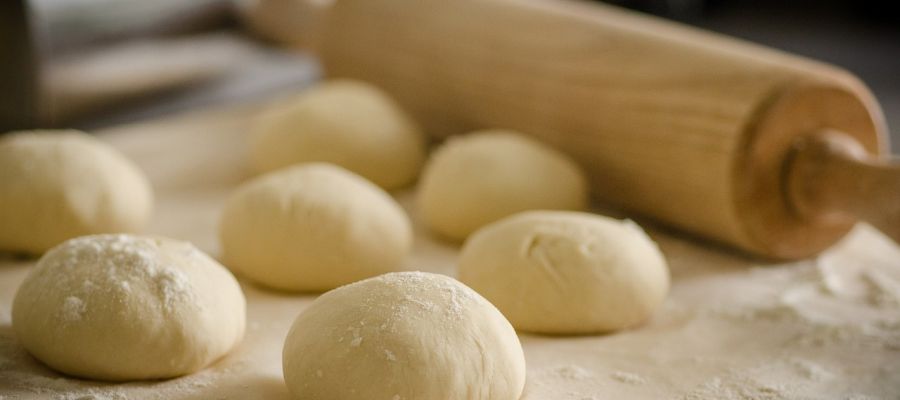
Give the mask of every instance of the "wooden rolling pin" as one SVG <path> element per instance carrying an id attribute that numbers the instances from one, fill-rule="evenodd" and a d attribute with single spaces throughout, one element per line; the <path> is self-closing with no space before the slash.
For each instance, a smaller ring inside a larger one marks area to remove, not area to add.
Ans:
<path id="1" fill-rule="evenodd" d="M 887 148 L 884 121 L 874 97 L 858 79 L 843 70 L 741 41 L 597 4 L 547 0 L 339 0 L 323 11 L 316 44 L 329 76 L 365 79 L 388 89 L 433 135 L 449 135 L 487 127 L 513 128 L 534 136 L 573 155 L 589 172 L 597 199 L 759 255 L 784 259 L 805 257 L 821 251 L 843 236 L 860 217 L 895 239 L 900 239 L 900 168 L 880 158 Z"/>

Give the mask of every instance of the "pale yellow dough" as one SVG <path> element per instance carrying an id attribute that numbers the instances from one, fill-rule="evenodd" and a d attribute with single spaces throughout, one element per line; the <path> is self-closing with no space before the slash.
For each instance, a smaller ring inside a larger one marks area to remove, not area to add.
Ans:
<path id="1" fill-rule="evenodd" d="M 286 339 L 283 352 L 284 380 L 295 399 L 320 400 L 340 399 L 349 400 L 383 399 L 388 400 L 518 400 L 525 384 L 525 361 L 521 345 L 513 328 L 496 308 L 468 287 L 447 276 L 418 272 L 400 272 L 387 274 L 342 287 L 322 295 L 297 317 Z"/>
<path id="2" fill-rule="evenodd" d="M 29 353 L 50 367 L 67 374 L 85 378 L 117 381 L 166 378 L 187 374 L 199 370 L 227 353 L 241 341 L 245 326 L 245 299 L 238 283 L 224 267 L 189 243 L 162 238 L 107 234 L 81 237 L 64 242 L 43 256 L 16 292 L 12 308 L 12 323 L 17 337 Z"/>
<path id="3" fill-rule="evenodd" d="M 267 110 L 256 120 L 251 137 L 251 159 L 256 171 L 266 172 L 294 164 L 310 162 L 329 162 L 343 167 L 366 178 L 385 189 L 394 189 L 413 183 L 425 158 L 424 136 L 416 125 L 388 95 L 376 87 L 363 82 L 347 80 L 337 80 L 322 83 L 292 98 Z"/>
<path id="4" fill-rule="evenodd" d="M 221 218 L 220 237 L 225 264 L 243 276 L 269 287 L 293 291 L 322 291 L 387 272 L 401 270 L 412 246 L 412 229 L 408 217 L 392 197 L 374 184 L 342 168 L 330 164 L 314 163 L 290 167 L 264 175 L 242 185 L 229 197 Z"/>
<path id="5" fill-rule="evenodd" d="M 0 251 L 21 252 L 39 254 L 68 239 L 87 234 L 137 231 L 142 228 L 151 215 L 153 199 L 152 190 L 147 179 L 136 165 L 107 144 L 87 134 L 76 131 L 26 131 L 0 136 Z"/>
<path id="6" fill-rule="evenodd" d="M 459 264 L 459 279 L 480 293 L 498 307 L 517 329 L 533 332 L 560 334 L 575 334 L 605 332 L 631 327 L 646 320 L 661 304 L 669 288 L 669 274 L 666 261 L 654 242 L 634 222 L 617 220 L 588 213 L 536 211 L 518 214 L 485 227 L 469 238 L 462 249 Z"/>
<path id="7" fill-rule="evenodd" d="M 488 130 L 451 138 L 432 155 L 424 169 L 417 195 L 417 206 L 424 221 L 431 230 L 448 239 L 460 241 L 479 228 L 502 218 L 522 211 L 540 209 L 583 210 L 588 204 L 587 181 L 582 171 L 568 156 L 523 135 L 510 131 Z"/>

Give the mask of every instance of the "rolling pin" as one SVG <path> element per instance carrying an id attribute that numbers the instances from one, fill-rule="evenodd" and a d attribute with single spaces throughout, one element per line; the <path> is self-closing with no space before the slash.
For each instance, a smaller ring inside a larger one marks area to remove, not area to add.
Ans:
<path id="1" fill-rule="evenodd" d="M 434 135 L 444 136 L 487 127 L 512 128 L 533 136 L 572 155 L 589 173 L 594 196 L 601 201 L 757 255 L 778 259 L 804 258 L 822 251 L 844 236 L 858 219 L 867 221 L 895 240 L 900 238 L 900 167 L 886 159 L 886 127 L 877 102 L 862 82 L 840 69 L 745 42 L 599 4 L 555 0 L 339 0 L 335 2 L 311 2 L 324 20 L 307 37 L 319 54 L 329 76 L 368 80 L 386 89 Z"/>

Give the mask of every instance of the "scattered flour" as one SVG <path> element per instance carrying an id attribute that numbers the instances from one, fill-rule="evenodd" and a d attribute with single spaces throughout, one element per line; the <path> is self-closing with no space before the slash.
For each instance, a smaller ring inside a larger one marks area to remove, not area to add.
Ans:
<path id="1" fill-rule="evenodd" d="M 858 394 L 852 394 L 848 396 L 847 396 L 845 400 L 876 400 L 876 398 L 870 396 Z"/>
<path id="2" fill-rule="evenodd" d="M 571 364 L 569 365 L 561 365 L 548 369 L 544 374 L 554 378 L 560 378 L 568 380 L 583 380 L 591 378 L 593 375 L 591 371 L 580 366 Z"/>
<path id="3" fill-rule="evenodd" d="M 699 387 L 682 397 L 683 400 L 706 400 L 710 399 L 725 400 L 779 400 L 795 398 L 782 388 L 770 385 L 762 384 L 749 377 L 729 377 L 724 379 L 720 377 L 716 377 L 698 386 Z"/>
<path id="4" fill-rule="evenodd" d="M 611 377 L 617 381 L 624 383 L 635 385 L 640 385 L 646 383 L 646 379 L 645 379 L 639 375 L 632 373 L 620 371 L 616 371 L 611 374 Z"/>
<path id="5" fill-rule="evenodd" d="M 804 378 L 817 382 L 823 382 L 834 378 L 834 374 L 822 366 L 811 361 L 800 359 L 793 359 L 791 362 Z"/>
<path id="6" fill-rule="evenodd" d="M 867 300 L 870 305 L 881 308 L 896 308 L 900 307 L 900 283 L 882 273 L 876 269 L 868 270 L 861 274 L 862 281 L 868 286 L 868 293 Z"/>

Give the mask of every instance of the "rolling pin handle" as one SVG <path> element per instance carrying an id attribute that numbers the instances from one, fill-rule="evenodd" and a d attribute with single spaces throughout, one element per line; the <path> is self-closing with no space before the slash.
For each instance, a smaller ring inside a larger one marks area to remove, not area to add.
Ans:
<path id="1" fill-rule="evenodd" d="M 793 208 L 801 217 L 819 221 L 840 220 L 863 220 L 877 228 L 896 242 L 900 243 L 900 162 L 879 159 L 869 154 L 857 141 L 842 133 L 830 130 L 824 130 L 798 140 L 786 165 L 786 195 Z"/>

